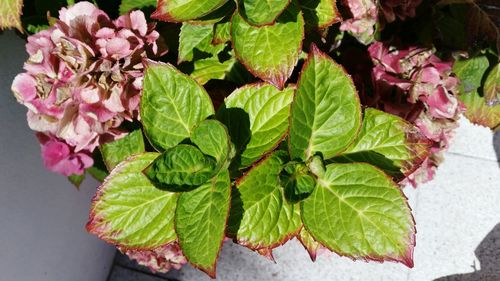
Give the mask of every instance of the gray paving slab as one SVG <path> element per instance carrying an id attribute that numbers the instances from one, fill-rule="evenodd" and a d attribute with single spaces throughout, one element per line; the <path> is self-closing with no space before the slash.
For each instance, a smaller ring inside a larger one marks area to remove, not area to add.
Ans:
<path id="1" fill-rule="evenodd" d="M 168 279 L 157 276 L 151 275 L 153 274 L 148 274 L 123 267 L 121 266 L 115 265 L 108 279 L 108 281 L 164 281 L 168 280 Z"/>

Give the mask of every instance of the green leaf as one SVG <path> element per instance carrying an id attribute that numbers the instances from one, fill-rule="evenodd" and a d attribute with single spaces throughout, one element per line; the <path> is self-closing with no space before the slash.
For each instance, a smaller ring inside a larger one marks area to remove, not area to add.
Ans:
<path id="1" fill-rule="evenodd" d="M 214 24 L 202 25 L 198 25 L 187 23 L 183 23 L 181 29 L 179 37 L 179 51 L 178 64 L 184 61 L 193 61 L 195 50 L 207 53 L 212 55 L 216 55 L 220 52 L 225 48 L 225 44 L 220 44 L 215 46 L 211 43 L 214 36 Z"/>
<path id="2" fill-rule="evenodd" d="M 390 175 L 399 178 L 406 176 L 414 172 L 426 158 L 430 152 L 431 143 L 413 125 L 398 117 L 369 107 L 365 112 L 362 128 L 355 142 L 338 157 L 332 160 L 336 162 L 364 162 L 369 163 L 380 168 Z"/>
<path id="3" fill-rule="evenodd" d="M 85 177 L 85 173 L 84 173 L 80 175 L 77 175 L 76 174 L 69 176 L 68 179 L 78 190 L 80 186 L 83 181 L 84 181 Z"/>
<path id="4" fill-rule="evenodd" d="M 218 57 L 212 57 L 210 58 L 195 60 L 194 65 L 194 69 L 190 76 L 196 80 L 199 84 L 203 85 L 213 79 L 224 80 L 233 69 L 237 61 L 234 57 L 221 63 Z"/>
<path id="5" fill-rule="evenodd" d="M 301 203 L 301 214 L 304 225 L 313 238 L 324 246 L 340 255 L 358 259 L 381 261 L 386 260 L 401 262 L 409 267 L 413 266 L 412 256 L 415 243 L 415 228 L 410 209 L 403 194 L 397 185 L 381 171 L 371 165 L 363 163 L 355 164 L 332 164 L 327 166 L 325 175 L 318 180 L 318 184 L 311 196 Z"/>
<path id="6" fill-rule="evenodd" d="M 341 16 L 337 9 L 336 4 L 336 0 L 300 0 L 300 5 L 304 14 L 304 18 L 306 23 L 306 28 L 310 30 L 311 29 L 322 29 L 326 28 L 331 25 L 342 20 Z"/>
<path id="7" fill-rule="evenodd" d="M 313 262 L 316 261 L 317 255 L 318 250 L 321 248 L 321 244 L 315 241 L 314 239 L 305 228 L 302 228 L 300 232 L 297 236 L 297 238 L 308 252 L 310 257 Z"/>
<path id="8" fill-rule="evenodd" d="M 280 175 L 281 184 L 283 185 L 285 196 L 289 202 L 298 202 L 308 197 L 313 191 L 316 185 L 316 180 L 313 174 L 312 175 L 306 165 L 302 163 L 297 164 L 293 165 L 286 168 L 284 173 Z"/>
<path id="9" fill-rule="evenodd" d="M 145 146 L 142 131 L 139 129 L 136 130 L 131 132 L 124 137 L 113 142 L 107 143 L 101 146 L 100 148 L 103 158 L 108 170 L 112 170 L 115 166 L 129 157 L 136 154 L 140 154 L 145 152 Z"/>
<path id="10" fill-rule="evenodd" d="M 229 20 L 229 18 L 233 13 L 236 9 L 236 3 L 233 1 L 227 1 L 226 3 L 219 8 L 208 14 L 195 20 L 191 20 L 190 23 L 195 24 L 204 24 L 202 25 L 211 24 L 215 24 L 220 22 L 224 20 Z"/>
<path id="11" fill-rule="evenodd" d="M 236 238 L 238 243 L 254 250 L 265 249 L 271 249 L 283 244 L 297 234 L 301 225 L 298 205 L 290 204 L 285 198 L 283 189 L 280 185 L 279 175 L 282 169 L 284 152 L 275 152 L 257 164 L 248 172 L 243 177 L 236 181 L 236 186 L 233 190 L 231 211 L 228 223 L 228 232 L 230 236 Z"/>
<path id="12" fill-rule="evenodd" d="M 152 164 L 144 170 L 144 173 L 156 187 L 171 191 L 186 191 L 198 187 L 206 182 L 216 174 L 216 163 L 214 159 L 205 155 L 197 148 L 191 145 L 181 144 L 166 151 L 160 156 L 154 160 Z"/>
<path id="13" fill-rule="evenodd" d="M 132 10 L 145 8 L 148 7 L 155 7 L 157 3 L 157 0 L 122 0 L 119 9 L 120 14 L 125 14 Z"/>
<path id="14" fill-rule="evenodd" d="M 498 63 L 489 73 L 486 79 L 484 86 L 484 95 L 486 102 L 490 105 L 500 104 L 500 63 Z"/>
<path id="15" fill-rule="evenodd" d="M 22 32 L 21 17 L 23 4 L 23 0 L 2 0 L 2 4 L 0 6 L 0 30 L 10 28 L 16 28 Z"/>
<path id="16" fill-rule="evenodd" d="M 175 227 L 179 240 L 180 245 L 183 253 L 191 264 L 205 272 L 213 278 L 215 278 L 216 261 L 221 248 L 225 233 L 226 222 L 228 217 L 230 204 L 231 183 L 228 171 L 223 171 L 219 175 L 195 190 L 188 192 L 182 193 L 179 197 L 175 218 Z"/>
<path id="17" fill-rule="evenodd" d="M 196 0 L 158 0 L 157 10 L 152 14 L 152 18 L 164 21 L 171 22 L 181 22 L 198 19 L 199 18 L 209 14 L 214 11 L 223 6 L 229 0 L 206 0 L 202 1 Z"/>
<path id="18" fill-rule="evenodd" d="M 231 141 L 228 132 L 226 128 L 223 124 L 216 120 L 204 120 L 194 131 L 191 140 L 204 154 L 214 157 L 218 163 L 219 169 L 225 164 L 230 161 L 231 155 Z"/>
<path id="19" fill-rule="evenodd" d="M 180 72 L 169 64 L 151 64 L 147 67 L 144 81 L 143 92 L 140 107 L 141 118 L 145 133 L 148 138 L 157 149 L 165 150 L 173 147 L 191 136 L 192 131 L 198 124 L 209 116 L 214 114 L 213 106 L 210 98 L 204 88 L 199 85 L 190 77 Z"/>
<path id="20" fill-rule="evenodd" d="M 173 242 L 177 239 L 174 228 L 174 215 L 177 198 L 176 194 L 160 190 L 154 187 L 142 173 L 143 169 L 149 165 L 159 155 L 156 153 L 147 153 L 140 155 L 134 156 L 116 167 L 103 184 L 98 189 L 92 203 L 87 230 L 91 233 L 108 242 L 124 249 L 149 250 Z"/>
<path id="21" fill-rule="evenodd" d="M 467 108 L 466 112 L 464 114 L 472 123 L 486 127 L 496 131 L 500 129 L 500 103 L 492 106 L 488 106 L 483 96 L 482 98 L 476 91 L 471 93 L 462 94 L 459 96 L 460 100 L 464 103 Z"/>
<path id="22" fill-rule="evenodd" d="M 335 156 L 344 150 L 354 141 L 361 124 L 361 108 L 359 98 L 353 82 L 342 67 L 334 62 L 329 56 L 320 52 L 314 44 L 301 73 L 294 100 L 292 104 L 290 124 L 289 148 L 291 159 L 297 159 L 306 160 L 320 152 L 325 160 Z"/>
<path id="23" fill-rule="evenodd" d="M 99 149 L 95 149 L 92 156 L 94 162 L 93 166 L 87 169 L 86 172 L 92 176 L 95 179 L 102 183 L 104 180 L 109 174 L 109 173 L 105 164 L 103 160 L 103 157 L 101 152 Z"/>
<path id="24" fill-rule="evenodd" d="M 234 50 L 237 57 L 247 68 L 254 75 L 282 89 L 286 81 L 291 75 L 301 52 L 302 40 L 304 33 L 304 22 L 302 14 L 296 4 L 292 3 L 277 20 L 275 24 L 260 27 L 256 27 L 249 24 L 237 13 L 233 16 L 232 21 L 231 32 Z"/>
<path id="25" fill-rule="evenodd" d="M 453 68 L 453 72 L 461 79 L 460 90 L 463 93 L 469 93 L 474 91 L 480 87 L 482 79 L 485 73 L 489 66 L 489 62 L 486 56 L 479 56 L 468 59 L 461 59 L 454 62 Z"/>
<path id="26" fill-rule="evenodd" d="M 246 19 L 246 21 L 252 25 L 257 26 L 268 25 L 274 23 L 280 14 L 282 14 L 291 1 L 289 0 L 238 0 L 239 5 L 238 6 L 240 15 Z"/>
<path id="27" fill-rule="evenodd" d="M 214 36 L 212 40 L 212 44 L 216 45 L 218 44 L 225 43 L 231 41 L 231 22 L 222 22 L 224 23 L 219 23 L 215 24 L 214 35 Z"/>
<path id="28" fill-rule="evenodd" d="M 288 120 L 290 113 L 290 105 L 292 101 L 294 92 L 294 88 L 287 88 L 281 91 L 269 84 L 261 83 L 247 85 L 233 92 L 225 101 L 225 105 L 218 114 L 219 119 L 228 127 L 232 140 L 236 148 L 240 155 L 240 167 L 248 167 L 278 145 L 284 137 L 288 129 Z"/>

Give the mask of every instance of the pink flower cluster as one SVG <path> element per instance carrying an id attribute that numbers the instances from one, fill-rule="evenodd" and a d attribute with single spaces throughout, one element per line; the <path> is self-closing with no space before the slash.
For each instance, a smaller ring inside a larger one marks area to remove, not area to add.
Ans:
<path id="1" fill-rule="evenodd" d="M 154 250 L 148 251 L 127 250 L 119 249 L 130 258 L 136 260 L 139 264 L 147 267 L 154 273 L 158 272 L 165 273 L 172 269 L 172 268 L 178 270 L 185 264 L 188 263 L 186 259 L 183 255 L 178 243 L 172 243 Z"/>
<path id="2" fill-rule="evenodd" d="M 402 20 L 416 16 L 416 8 L 421 4 L 422 0 L 382 0 L 378 1 L 374 0 L 342 0 L 342 4 L 347 8 L 351 15 L 352 16 L 341 23 L 340 30 L 348 32 L 362 43 L 366 45 L 374 41 L 375 26 L 378 20 L 379 10 L 381 11 L 387 23 L 393 22 L 398 18 Z"/>
<path id="3" fill-rule="evenodd" d="M 458 125 L 457 121 L 460 115 L 465 109 L 458 99 L 458 88 L 459 80 L 452 75 L 452 62 L 446 62 L 437 57 L 432 49 L 409 47 L 393 46 L 389 43 L 376 42 L 370 46 L 368 50 L 374 64 L 372 75 L 376 102 L 387 112 L 400 116 L 415 124 L 426 137 L 434 142 L 431 152 L 431 156 L 425 160 L 421 168 L 408 177 L 408 181 L 414 185 L 419 182 L 425 182 L 433 178 L 436 166 L 441 162 L 441 153 L 448 148 L 449 142 L 453 135 L 454 130 Z"/>
<path id="4" fill-rule="evenodd" d="M 157 42 L 159 35 L 152 24 L 147 24 L 144 14 L 139 11 L 134 11 L 113 21 L 103 12 L 88 2 L 80 2 L 73 6 L 59 10 L 59 19 L 53 27 L 29 37 L 26 47 L 29 57 L 24 66 L 26 72 L 18 75 L 13 82 L 12 89 L 18 101 L 28 108 L 28 121 L 30 128 L 37 132 L 42 146 L 42 154 L 45 165 L 49 169 L 67 176 L 75 174 L 80 175 L 87 168 L 93 165 L 91 154 L 99 144 L 118 138 L 124 134 L 118 127 L 126 120 L 130 121 L 137 118 L 143 74 L 142 59 L 161 54 Z"/>

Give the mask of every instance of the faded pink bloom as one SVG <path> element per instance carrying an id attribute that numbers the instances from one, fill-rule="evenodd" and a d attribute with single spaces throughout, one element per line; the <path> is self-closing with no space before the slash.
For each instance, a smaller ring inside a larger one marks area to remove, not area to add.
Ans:
<path id="1" fill-rule="evenodd" d="M 38 136 L 41 143 L 41 149 L 43 161 L 47 169 L 67 176 L 76 175 L 82 175 L 86 168 L 92 167 L 93 161 L 86 153 L 75 153 L 70 146 L 69 146 L 64 142 L 48 136 L 39 133 Z"/>
<path id="2" fill-rule="evenodd" d="M 186 259 L 183 255 L 178 243 L 173 243 L 165 246 L 160 247 L 156 249 L 148 251 L 132 250 L 128 250 L 119 248 L 120 251 L 125 254 L 130 258 L 137 261 L 139 264 L 147 267 L 154 273 L 158 272 L 165 273 L 172 269 L 179 270 L 183 265 L 187 263 Z"/>
<path id="3" fill-rule="evenodd" d="M 434 142 L 431 150 L 432 154 L 417 171 L 415 171 L 406 181 L 414 185 L 418 182 L 426 182 L 434 176 L 436 167 L 440 164 L 442 158 L 440 154 L 447 149 L 452 138 L 454 131 L 458 125 L 457 120 L 465 108 L 458 99 L 458 79 L 452 75 L 452 62 L 444 62 L 434 54 L 434 50 L 430 49 L 411 47 L 392 46 L 388 43 L 376 42 L 370 46 L 368 50 L 373 62 L 372 78 L 377 106 L 381 107 L 385 111 L 402 117 L 415 124 L 426 137 Z"/>
<path id="4" fill-rule="evenodd" d="M 343 21 L 340 27 L 340 30 L 349 32 L 352 36 L 356 37 L 361 43 L 366 44 L 371 43 L 374 39 L 375 25 L 377 21 L 378 9 L 375 1 L 371 0 L 343 0 L 342 3 L 351 13 L 352 17 L 347 19 Z"/>
<path id="5" fill-rule="evenodd" d="M 154 29 L 154 25 L 148 25 L 143 12 L 137 11 L 124 15 L 113 22 L 104 12 L 88 2 L 79 2 L 73 6 L 61 9 L 59 19 L 53 27 L 29 37 L 26 47 L 29 57 L 24 66 L 26 72 L 18 75 L 13 81 L 12 90 L 17 100 L 28 108 L 28 121 L 30 128 L 66 144 L 71 153 L 91 155 L 97 146 L 107 141 L 111 141 L 125 134 L 117 128 L 125 121 L 131 121 L 138 118 L 138 108 L 142 86 L 143 68 L 142 59 L 163 54 L 156 43 L 160 36 Z M 44 163 L 58 162 L 55 154 L 44 152 Z M 51 170 L 66 173 L 50 164 Z"/>
<path id="6" fill-rule="evenodd" d="M 405 20 L 409 18 L 415 17 L 416 13 L 416 9 L 422 2 L 422 0 L 381 0 L 380 3 L 381 9 L 384 15 L 387 22 L 390 23 L 394 21 L 398 18 L 401 20 Z"/>

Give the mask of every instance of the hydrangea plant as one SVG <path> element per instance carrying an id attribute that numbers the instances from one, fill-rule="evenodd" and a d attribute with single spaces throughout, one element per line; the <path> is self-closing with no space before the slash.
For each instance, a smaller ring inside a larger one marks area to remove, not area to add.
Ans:
<path id="1" fill-rule="evenodd" d="M 369 261 L 395 261 L 412 268 L 416 228 L 403 188 L 406 183 L 416 184 L 431 180 L 463 112 L 473 122 L 496 129 L 500 121 L 498 52 L 500 39 L 493 12 L 469 0 L 432 1 L 418 0 L 344 0 L 338 3 L 328 0 L 191 0 L 62 2 L 58 12 L 25 2 L 25 15 L 42 11 L 45 16 L 37 22 L 17 17 L 22 5 L 21 0 L 9 0 L 0 9 L 0 27 L 12 26 L 29 33 L 25 71 L 16 77 L 11 87 L 17 100 L 28 108 L 28 122 L 40 140 L 45 167 L 68 177 L 77 187 L 88 172 L 102 182 L 92 202 L 87 230 L 153 270 L 163 272 L 189 263 L 215 278 L 217 260 L 224 240 L 231 240 L 272 260 L 274 249 L 297 237 L 314 261 L 319 251 L 329 251 L 354 259 Z"/>

